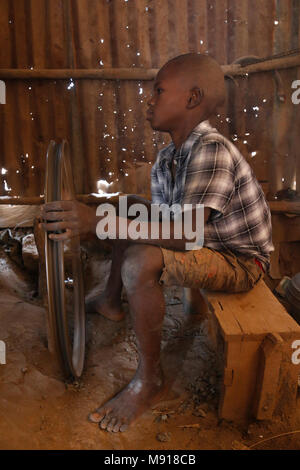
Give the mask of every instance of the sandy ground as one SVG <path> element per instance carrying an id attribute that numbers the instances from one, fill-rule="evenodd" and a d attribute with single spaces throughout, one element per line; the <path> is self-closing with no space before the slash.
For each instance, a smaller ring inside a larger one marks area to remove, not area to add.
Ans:
<path id="1" fill-rule="evenodd" d="M 300 449 L 300 432 L 262 442 L 268 438 L 283 433 L 300 429 L 300 402 L 298 408 L 298 416 L 292 426 L 279 420 L 269 423 L 250 422 L 239 425 L 218 419 L 217 410 L 220 376 L 216 366 L 216 354 L 209 340 L 207 321 L 201 324 L 190 321 L 183 311 L 180 289 L 169 289 L 165 292 L 167 307 L 163 330 L 162 353 L 164 367 L 170 387 L 167 398 L 147 412 L 125 433 L 115 434 L 100 430 L 97 425 L 87 422 L 88 413 L 118 392 L 133 376 L 137 363 L 135 337 L 128 314 L 122 322 L 114 323 L 96 314 L 88 314 L 87 319 L 87 341 L 85 371 L 80 381 L 72 384 L 66 383 L 47 347 L 46 322 L 46 312 L 39 301 L 32 298 L 32 285 L 23 284 L 8 288 L 4 281 L 2 269 L 2 283 L 0 279 L 0 339 L 6 343 L 6 364 L 0 365 L 0 449 L 92 449 L 113 450 L 152 449 L 183 450 L 226 449 Z M 110 264 L 109 260 L 102 260 L 102 282 L 96 289 L 103 289 Z M 5 280 L 12 275 L 7 268 Z M 126 302 L 123 307 L 128 310 Z"/>

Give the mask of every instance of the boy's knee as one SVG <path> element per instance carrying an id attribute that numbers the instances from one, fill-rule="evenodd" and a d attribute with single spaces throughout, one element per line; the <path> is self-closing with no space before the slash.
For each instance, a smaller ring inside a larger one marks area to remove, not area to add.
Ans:
<path id="1" fill-rule="evenodd" d="M 155 284 L 159 277 L 159 274 L 162 269 L 162 256 L 160 248 L 147 245 L 132 245 L 125 251 L 121 270 L 122 281 L 127 290 L 134 290 L 142 285 L 146 283 L 150 286 Z"/>

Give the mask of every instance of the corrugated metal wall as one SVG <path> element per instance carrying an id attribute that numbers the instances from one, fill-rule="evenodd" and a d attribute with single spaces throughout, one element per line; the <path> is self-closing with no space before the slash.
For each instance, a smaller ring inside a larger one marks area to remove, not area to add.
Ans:
<path id="1" fill-rule="evenodd" d="M 299 0 L 0 0 L 0 68 L 80 68 L 135 67 L 158 68 L 171 57 L 190 51 L 208 52 L 222 64 L 228 64 L 243 56 L 253 55 L 262 57 L 299 47 Z M 0 106 L 0 195 L 36 196 L 43 193 L 45 152 L 50 139 L 67 138 L 71 145 L 76 188 L 78 193 L 97 192 L 97 181 L 101 179 L 113 183 L 108 190 L 143 193 L 148 191 L 150 169 L 158 148 L 168 141 L 168 136 L 152 132 L 145 118 L 146 98 L 152 87 L 152 82 L 115 80 L 7 80 L 7 103 Z M 286 103 L 278 101 L 272 72 L 228 81 L 229 100 L 217 120 L 219 129 L 234 140 L 254 169 L 259 180 L 273 193 L 284 187 L 296 188 L 296 178 L 300 183 L 299 146 L 300 107 L 291 103 L 291 82 L 300 77 L 299 69 L 280 71 Z"/>

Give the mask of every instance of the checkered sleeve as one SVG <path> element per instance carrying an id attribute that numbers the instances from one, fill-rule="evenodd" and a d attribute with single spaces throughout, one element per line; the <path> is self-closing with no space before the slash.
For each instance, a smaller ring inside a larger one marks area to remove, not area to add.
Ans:
<path id="1" fill-rule="evenodd" d="M 193 152 L 187 171 L 183 201 L 184 204 L 202 204 L 206 207 L 213 209 L 219 213 L 223 214 L 232 197 L 234 190 L 235 171 L 234 164 L 231 154 L 222 143 L 211 141 L 201 145 L 198 151 Z"/>

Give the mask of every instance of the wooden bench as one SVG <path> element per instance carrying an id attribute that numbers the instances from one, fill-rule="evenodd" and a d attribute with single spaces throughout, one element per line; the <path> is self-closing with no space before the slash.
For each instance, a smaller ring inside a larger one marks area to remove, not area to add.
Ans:
<path id="1" fill-rule="evenodd" d="M 292 363 L 292 355 L 295 351 L 292 347 L 293 342 L 300 339 L 300 327 L 288 313 L 264 282 L 260 281 L 250 292 L 238 294 L 229 294 L 221 292 L 207 292 L 191 289 L 185 289 L 184 303 L 185 309 L 191 313 L 202 313 L 208 305 L 208 315 L 214 327 L 216 346 L 223 374 L 218 412 L 220 418 L 224 418 L 232 421 L 241 421 L 253 417 L 259 420 L 271 420 L 276 414 L 288 420 L 292 418 L 296 408 L 298 377 L 300 366 Z"/>

